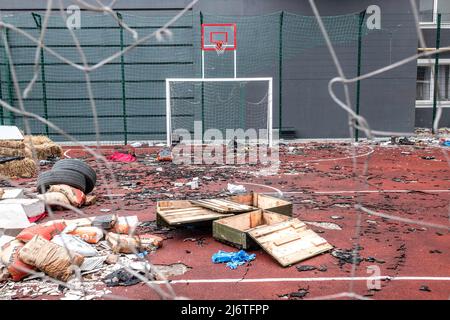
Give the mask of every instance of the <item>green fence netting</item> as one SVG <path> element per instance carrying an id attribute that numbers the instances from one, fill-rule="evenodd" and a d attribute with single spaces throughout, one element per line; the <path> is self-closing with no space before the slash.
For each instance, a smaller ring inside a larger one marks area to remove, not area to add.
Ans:
<path id="1" fill-rule="evenodd" d="M 274 77 L 274 100 L 275 128 L 282 125 L 282 81 L 283 63 L 290 59 L 297 59 L 305 52 L 325 44 L 322 34 L 314 17 L 281 12 L 260 16 L 227 17 L 190 12 L 170 26 L 172 37 L 161 42 L 153 38 L 122 56 L 90 73 L 102 142 L 124 142 L 142 140 L 164 140 L 166 136 L 166 105 L 165 78 L 201 78 L 200 23 L 237 23 L 237 77 Z M 206 85 L 197 83 L 179 83 L 171 95 L 174 107 L 180 115 L 175 125 L 191 130 L 194 120 L 205 120 L 205 128 L 263 127 L 267 120 L 264 108 L 267 108 L 266 84 L 255 89 L 247 83 L 210 83 Z M 63 62 L 46 51 L 41 50 L 39 77 L 30 95 L 24 102 L 26 110 L 33 112 L 51 121 L 81 141 L 95 141 L 95 131 L 92 108 L 89 99 L 84 73 Z M 74 31 L 83 49 L 88 63 L 94 64 L 133 43 L 132 35 L 109 16 L 82 13 L 81 28 Z M 36 44 L 18 33 L 4 28 L 2 35 L 8 39 L 20 87 L 24 89 L 32 77 Z M 369 31 L 362 21 L 359 13 L 322 18 L 334 44 L 350 44 L 353 51 L 359 36 L 365 36 Z M 82 60 L 71 35 L 61 17 L 56 15 L 50 17 L 44 44 L 71 61 L 82 64 Z M 233 77 L 233 55 L 227 53 L 219 57 L 215 52 L 208 52 L 205 56 L 205 76 L 210 77 Z M 156 30 L 173 16 L 140 16 L 123 13 L 119 16 L 142 37 Z M 0 50 L 0 97 L 17 108 L 17 97 L 12 83 L 10 65 L 2 43 Z M 40 14 L 27 13 L 3 16 L 3 21 L 12 24 L 38 38 L 43 18 Z M 63 137 L 47 126 L 35 120 L 30 120 L 32 133 L 49 135 L 55 141 L 66 141 Z M 0 124 L 15 124 L 23 129 L 23 118 L 3 109 L 0 113 Z"/>

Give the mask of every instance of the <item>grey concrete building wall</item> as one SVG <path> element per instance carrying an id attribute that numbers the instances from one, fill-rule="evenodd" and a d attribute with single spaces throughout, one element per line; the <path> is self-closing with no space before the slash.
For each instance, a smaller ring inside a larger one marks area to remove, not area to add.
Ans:
<path id="1" fill-rule="evenodd" d="M 335 104 L 329 95 L 327 88 L 329 80 L 338 74 L 325 45 L 307 50 L 296 57 L 290 58 L 284 62 L 282 83 L 283 110 L 282 117 L 283 127 L 294 127 L 298 138 L 342 138 L 349 137 L 348 119 L 346 113 Z M 408 0 L 317 0 L 317 5 L 321 15 L 335 15 L 362 12 L 370 5 L 378 5 L 381 9 L 381 30 L 364 37 L 362 47 L 362 72 L 365 73 L 382 67 L 416 53 L 417 47 L 417 38 L 414 21 Z M 361 114 L 366 117 L 373 129 L 395 131 L 412 132 L 415 122 L 416 63 L 412 62 L 396 69 L 361 82 L 361 101 L 360 106 Z M 194 12 L 222 15 L 261 15 L 283 10 L 304 15 L 313 15 L 307 0 L 200 0 L 194 8 Z M 116 7 L 121 9 L 170 8 L 181 8 L 190 2 L 186 0 L 162 1 L 131 0 L 117 2 Z M 335 47 L 347 78 L 356 76 L 357 63 L 357 42 Z M 44 9 L 46 4 L 46 0 L 12 1 L 0 0 L 0 8 L 10 10 Z M 278 86 L 274 85 L 274 127 L 278 125 Z M 350 85 L 351 103 L 355 107 L 356 95 L 356 85 Z M 343 88 L 337 88 L 339 96 L 343 99 Z M 274 83 L 278 82 L 277 74 L 274 70 Z M 68 5 L 74 1 L 66 1 Z M 138 14 L 146 14 L 145 10 Z"/>

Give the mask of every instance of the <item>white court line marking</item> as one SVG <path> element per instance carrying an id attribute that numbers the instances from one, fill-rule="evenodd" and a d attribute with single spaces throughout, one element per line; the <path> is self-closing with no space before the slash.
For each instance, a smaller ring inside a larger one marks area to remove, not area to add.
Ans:
<path id="1" fill-rule="evenodd" d="M 421 277 L 417 276 L 405 276 L 399 277 L 381 276 L 376 277 L 328 277 L 306 278 L 262 278 L 248 279 L 236 278 L 214 279 L 191 279 L 169 280 L 170 284 L 211 283 L 256 283 L 279 282 L 312 282 L 335 281 L 357 281 L 378 280 L 401 281 L 450 281 L 450 277 L 433 277 L 425 276 Z M 150 281 L 151 283 L 158 284 L 163 284 L 168 282 L 160 280 L 161 281 Z"/>
<path id="2" fill-rule="evenodd" d="M 71 151 L 71 149 L 69 149 L 65 151 L 64 154 L 65 157 L 70 159 L 71 158 L 68 154 L 69 151 Z"/>
<path id="3" fill-rule="evenodd" d="M 326 194 L 341 194 L 350 193 L 348 194 L 357 193 L 409 193 L 414 192 L 437 193 L 450 193 L 450 189 L 413 189 L 409 190 L 403 189 L 383 189 L 381 190 L 349 190 L 327 191 L 313 191 L 309 192 L 301 191 L 284 191 L 283 194 Z M 271 195 L 275 192 L 270 192 Z M 269 194 L 269 192 L 266 193 Z"/>
<path id="4" fill-rule="evenodd" d="M 375 151 L 373 147 L 367 146 L 370 150 L 370 151 L 364 154 L 357 155 L 353 157 L 354 156 L 350 156 L 338 158 L 325 159 L 309 160 L 308 160 L 301 161 L 305 163 L 312 162 L 318 162 L 333 161 L 344 160 L 356 158 L 367 156 L 371 154 Z"/>
<path id="5" fill-rule="evenodd" d="M 276 191 L 280 196 L 283 196 L 283 192 L 280 190 L 274 187 L 266 185 L 255 183 L 241 182 L 237 182 L 235 183 L 242 184 L 251 185 L 264 187 L 269 188 Z"/>

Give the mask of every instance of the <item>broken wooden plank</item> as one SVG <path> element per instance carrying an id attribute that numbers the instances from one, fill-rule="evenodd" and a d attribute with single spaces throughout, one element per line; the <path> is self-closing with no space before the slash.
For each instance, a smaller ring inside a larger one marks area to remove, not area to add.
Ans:
<path id="1" fill-rule="evenodd" d="M 234 213 L 246 212 L 254 210 L 255 208 L 251 206 L 234 202 L 229 200 L 223 199 L 202 199 L 198 200 L 190 200 L 195 205 L 201 206 L 218 212 L 225 213 L 235 212 Z"/>
<path id="2" fill-rule="evenodd" d="M 206 208 L 200 206 L 196 206 L 192 205 L 189 201 L 183 200 L 174 200 L 172 201 L 162 201 L 157 203 L 157 224 L 161 226 L 166 225 L 172 226 L 177 225 L 181 225 L 214 220 L 228 217 L 232 214 L 222 214 Z"/>

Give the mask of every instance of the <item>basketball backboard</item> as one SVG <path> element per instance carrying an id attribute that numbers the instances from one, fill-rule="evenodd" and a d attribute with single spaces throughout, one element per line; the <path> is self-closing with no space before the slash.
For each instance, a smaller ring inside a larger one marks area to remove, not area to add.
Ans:
<path id="1" fill-rule="evenodd" d="M 237 46 L 236 39 L 236 24 L 232 23 L 224 24 L 217 24 L 202 24 L 202 34 L 201 38 L 202 44 L 202 50 L 207 51 L 212 51 L 217 50 L 222 48 L 227 51 L 232 51 L 236 50 Z"/>

